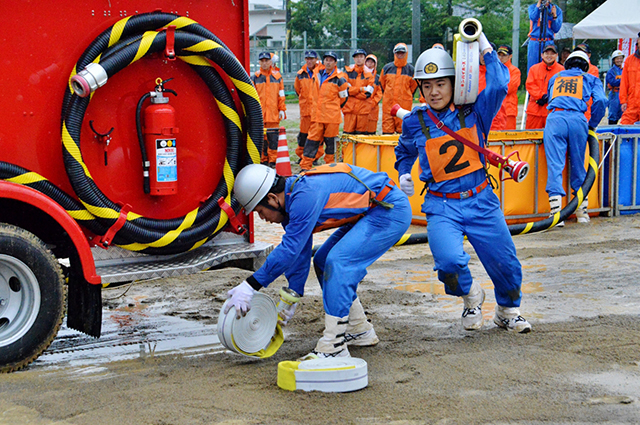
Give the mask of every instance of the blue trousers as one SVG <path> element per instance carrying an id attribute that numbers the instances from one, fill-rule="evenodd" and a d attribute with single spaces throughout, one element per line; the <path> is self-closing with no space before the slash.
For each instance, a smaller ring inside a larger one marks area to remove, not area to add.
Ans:
<path id="1" fill-rule="evenodd" d="M 562 182 L 562 173 L 565 167 L 566 154 L 568 150 L 571 167 L 570 171 L 571 177 L 571 187 L 575 192 L 580 188 L 586 176 L 586 171 L 584 165 L 588 131 L 588 124 L 583 113 L 575 111 L 552 111 L 548 116 L 543 137 L 548 172 L 546 190 L 549 196 L 566 195 Z"/>
<path id="2" fill-rule="evenodd" d="M 608 121 L 617 121 L 621 118 L 622 114 L 619 98 L 619 92 L 610 91 L 609 95 L 608 112 Z"/>
<path id="3" fill-rule="evenodd" d="M 463 249 L 464 235 L 469 240 L 494 285 L 494 291 L 497 304 L 506 307 L 519 307 L 522 295 L 521 290 L 522 274 L 521 265 L 516 255 L 516 250 L 497 197 L 488 186 L 479 193 L 467 199 L 449 199 L 427 194 L 423 206 L 423 211 L 426 215 L 429 246 L 433 255 L 439 280 L 445 284 L 445 292 L 451 295 L 462 296 L 468 294 L 473 281 L 468 265 L 470 257 Z"/>
<path id="4" fill-rule="evenodd" d="M 314 267 L 323 291 L 323 300 L 325 312 L 331 316 L 340 317 L 348 316 L 350 308 L 357 295 L 356 291 L 359 283 L 367 274 L 366 268 L 397 243 L 407 230 L 410 224 L 412 215 L 409 201 L 406 195 L 395 186 L 383 200 L 394 204 L 393 209 L 386 209 L 380 206 L 370 209 L 366 215 L 354 224 L 340 227 L 323 243 L 314 256 Z"/>

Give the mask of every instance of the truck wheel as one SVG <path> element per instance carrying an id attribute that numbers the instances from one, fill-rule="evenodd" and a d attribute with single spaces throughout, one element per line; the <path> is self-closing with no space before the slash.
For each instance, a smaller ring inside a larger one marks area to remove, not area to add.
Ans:
<path id="1" fill-rule="evenodd" d="M 6 373 L 20 369 L 34 360 L 51 344 L 57 333 L 64 317 L 66 292 L 61 267 L 53 254 L 39 238 L 26 230 L 10 225 L 0 225 L 0 372 Z"/>

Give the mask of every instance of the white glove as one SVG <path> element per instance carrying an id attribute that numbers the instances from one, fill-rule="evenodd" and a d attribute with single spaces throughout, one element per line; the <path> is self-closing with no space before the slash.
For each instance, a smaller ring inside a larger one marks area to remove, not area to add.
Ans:
<path id="1" fill-rule="evenodd" d="M 368 95 L 372 95 L 374 91 L 374 88 L 371 86 L 365 86 L 367 87 L 363 87 L 364 92 L 370 94 Z"/>
<path id="2" fill-rule="evenodd" d="M 286 115 L 284 111 L 279 111 L 279 120 L 281 121 L 285 119 L 286 117 Z"/>
<path id="3" fill-rule="evenodd" d="M 227 297 L 229 300 L 223 312 L 227 314 L 231 307 L 235 307 L 236 313 L 236 318 L 239 319 L 244 316 L 250 310 L 250 306 L 253 296 L 256 291 L 249 285 L 247 281 L 243 281 L 242 283 L 231 289 L 228 293 Z"/>
<path id="4" fill-rule="evenodd" d="M 296 310 L 298 303 L 295 303 L 291 304 L 286 304 L 286 307 L 278 313 L 278 323 L 282 326 L 288 325 L 287 324 L 289 320 L 291 320 Z"/>
<path id="5" fill-rule="evenodd" d="M 406 173 L 400 176 L 399 181 L 400 179 L 400 187 L 401 189 L 408 197 L 413 196 L 415 192 L 414 188 L 414 184 L 412 180 L 411 174 Z"/>
<path id="6" fill-rule="evenodd" d="M 479 37 L 478 39 L 480 51 L 481 55 L 486 49 L 492 49 L 490 42 L 489 42 L 484 33 L 485 32 L 482 32 Z"/>

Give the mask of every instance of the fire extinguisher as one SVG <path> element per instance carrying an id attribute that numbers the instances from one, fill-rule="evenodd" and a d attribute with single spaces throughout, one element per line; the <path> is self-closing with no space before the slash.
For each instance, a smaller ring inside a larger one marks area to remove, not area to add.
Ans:
<path id="1" fill-rule="evenodd" d="M 157 77 L 155 91 L 144 94 L 140 99 L 136 109 L 136 123 L 138 138 L 142 155 L 143 167 L 143 189 L 145 194 L 158 195 L 169 195 L 176 194 L 178 189 L 177 178 L 177 154 L 176 135 L 178 131 L 175 120 L 175 110 L 169 103 L 169 98 L 164 96 L 165 91 L 177 96 L 175 91 L 165 88 L 164 84 L 172 79 L 163 80 Z M 144 130 L 141 122 L 142 108 L 144 101 L 150 97 L 151 104 L 144 111 Z"/>

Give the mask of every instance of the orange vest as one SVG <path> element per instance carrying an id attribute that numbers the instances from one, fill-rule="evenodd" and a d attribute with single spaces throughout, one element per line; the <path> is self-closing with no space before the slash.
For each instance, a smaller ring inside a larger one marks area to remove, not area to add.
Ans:
<path id="1" fill-rule="evenodd" d="M 270 122 L 279 122 L 279 111 L 286 111 L 284 88 L 283 79 L 279 71 L 271 69 L 265 73 L 261 68 L 251 78 L 258 93 L 263 113 L 263 120 L 265 123 Z"/>

